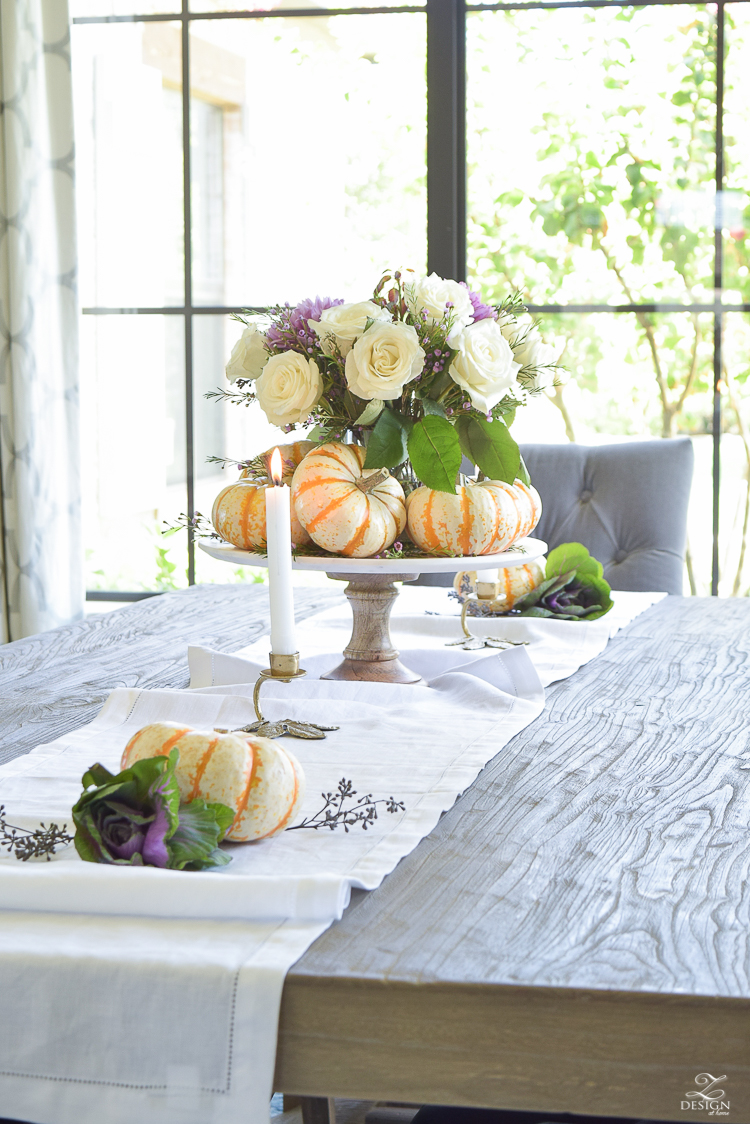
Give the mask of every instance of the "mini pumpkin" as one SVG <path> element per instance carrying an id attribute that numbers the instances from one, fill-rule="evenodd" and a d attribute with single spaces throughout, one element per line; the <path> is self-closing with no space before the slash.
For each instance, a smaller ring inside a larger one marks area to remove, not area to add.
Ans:
<path id="1" fill-rule="evenodd" d="M 521 566 L 499 568 L 497 576 L 497 594 L 490 604 L 492 608 L 501 611 L 508 611 L 519 600 L 541 583 L 545 577 L 544 568 L 537 562 L 531 562 Z M 463 571 L 458 573 L 454 579 L 454 588 L 462 601 L 469 595 L 476 592 L 477 581 L 489 581 L 485 572 Z"/>
<path id="2" fill-rule="evenodd" d="M 300 764 L 292 753 L 272 740 L 243 734 L 195 730 L 186 725 L 170 722 L 160 722 L 145 726 L 130 739 L 122 755 L 121 769 L 127 768 L 138 760 L 167 755 L 175 748 L 180 752 L 175 774 L 181 797 L 187 803 L 199 796 L 208 802 L 222 802 L 235 812 L 235 819 L 226 836 L 229 841 L 244 842 L 271 837 L 285 829 L 295 817 L 304 795 L 304 774 Z"/>
<path id="3" fill-rule="evenodd" d="M 404 493 L 400 483 L 385 469 L 363 470 L 366 451 L 363 447 L 333 442 L 323 445 L 307 455 L 296 470 L 292 482 L 292 502 L 301 523 L 314 542 L 325 550 L 351 557 L 367 557 L 377 554 L 392 544 L 407 524 Z"/>
<path id="4" fill-rule="evenodd" d="M 266 489 L 272 485 L 270 474 L 260 479 L 252 469 L 246 468 L 241 474 L 240 479 L 225 486 L 215 499 L 212 512 L 212 522 L 218 534 L 226 541 L 247 551 L 266 547 L 266 522 L 265 499 Z M 284 467 L 283 479 L 286 484 L 290 484 L 296 467 L 315 446 L 315 442 L 303 441 L 279 447 Z M 298 519 L 292 504 L 291 513 L 292 542 L 296 545 L 309 543 L 310 539 Z M 261 455 L 263 460 L 268 464 L 272 450 L 268 450 Z"/>
<path id="5" fill-rule="evenodd" d="M 541 501 L 536 491 L 517 480 L 513 486 L 501 481 L 483 480 L 456 487 L 455 493 L 439 492 L 422 486 L 411 493 L 407 500 L 408 532 L 411 538 L 425 553 L 448 556 L 468 556 L 495 553 L 506 549 L 514 542 L 530 533 L 541 514 Z"/>
<path id="6" fill-rule="evenodd" d="M 485 480 L 477 482 L 476 486 L 488 489 L 492 492 L 498 505 L 499 516 L 498 529 L 495 541 L 489 552 L 494 553 L 507 549 L 512 543 L 528 536 L 538 523 L 542 512 L 541 498 L 533 486 L 524 484 L 519 478 L 512 485 L 502 481 Z"/>

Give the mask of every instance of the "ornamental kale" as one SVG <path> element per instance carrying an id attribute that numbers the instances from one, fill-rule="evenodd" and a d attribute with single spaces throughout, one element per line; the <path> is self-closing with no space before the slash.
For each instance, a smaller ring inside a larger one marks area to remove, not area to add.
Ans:
<path id="1" fill-rule="evenodd" d="M 578 543 L 570 543 L 559 546 L 548 555 L 544 580 L 515 604 L 513 613 L 524 616 L 545 617 L 566 620 L 594 620 L 606 614 L 612 607 L 610 586 L 603 577 L 603 568 L 600 562 L 593 558 L 585 547 Z"/>
<path id="2" fill-rule="evenodd" d="M 233 823 L 234 813 L 226 805 L 196 799 L 182 804 L 175 774 L 179 753 L 174 749 L 168 757 L 159 757 L 142 760 L 115 776 L 100 764 L 93 765 L 82 777 L 84 792 L 71 812 L 76 829 L 75 848 L 84 861 L 133 866 L 149 865 L 163 868 L 197 870 L 223 865 L 232 860 L 217 847 Z"/>

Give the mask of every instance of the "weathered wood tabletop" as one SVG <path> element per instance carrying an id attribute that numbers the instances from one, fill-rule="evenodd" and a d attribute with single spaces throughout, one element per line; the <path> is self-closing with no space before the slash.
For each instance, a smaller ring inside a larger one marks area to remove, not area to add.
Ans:
<path id="1" fill-rule="evenodd" d="M 750 760 L 747 715 L 750 692 L 750 601 L 668 598 L 618 634 L 604 653 L 569 679 L 548 689 L 545 713 L 504 748 L 434 830 L 374 893 L 359 894 L 345 916 L 316 942 L 288 975 L 283 995 L 275 1088 L 297 1094 L 488 1106 L 682 1120 L 699 1073 L 719 1077 L 732 1124 L 750 1122 Z M 10 757 L 88 720 L 113 685 L 184 686 L 187 680 L 186 640 L 231 650 L 258 634 L 268 619 L 263 590 L 206 586 L 146 603 L 0 649 L 3 714 L 1 749 Z M 300 617 L 331 601 L 325 590 L 299 590 L 297 602 Z"/>

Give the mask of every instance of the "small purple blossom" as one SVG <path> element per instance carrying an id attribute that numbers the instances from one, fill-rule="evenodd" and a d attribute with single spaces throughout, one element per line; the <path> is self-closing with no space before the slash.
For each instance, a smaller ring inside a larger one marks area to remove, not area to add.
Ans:
<path id="1" fill-rule="evenodd" d="M 474 322 L 489 318 L 497 320 L 498 316 L 497 311 L 489 305 L 483 303 L 479 294 L 470 290 L 465 282 L 460 282 L 461 285 L 468 290 L 469 296 L 473 309 Z"/>
<path id="2" fill-rule="evenodd" d="M 471 408 L 471 403 L 469 402 L 464 402 L 461 407 L 465 410 L 470 410 Z"/>

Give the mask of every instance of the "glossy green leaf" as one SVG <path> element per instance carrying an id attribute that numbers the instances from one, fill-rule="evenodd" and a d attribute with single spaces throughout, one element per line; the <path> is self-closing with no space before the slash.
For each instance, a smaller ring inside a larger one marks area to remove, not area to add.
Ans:
<path id="1" fill-rule="evenodd" d="M 408 440 L 408 452 L 415 474 L 428 487 L 438 491 L 454 492 L 462 457 L 458 434 L 448 420 L 431 414 L 415 424 Z"/>
<path id="2" fill-rule="evenodd" d="M 445 409 L 442 404 L 429 397 L 421 399 L 421 402 L 425 415 L 432 415 L 445 418 L 446 414 Z"/>
<path id="3" fill-rule="evenodd" d="M 372 399 L 365 407 L 355 421 L 355 425 L 367 426 L 373 424 L 383 410 L 385 401 L 377 399 Z"/>
<path id="4" fill-rule="evenodd" d="M 364 467 L 368 469 L 385 468 L 392 468 L 404 462 L 407 458 L 407 441 L 412 423 L 394 410 L 384 408 L 376 422 L 369 439 Z"/>
<path id="5" fill-rule="evenodd" d="M 519 474 L 520 462 L 520 453 L 517 444 L 504 423 L 498 419 L 488 422 L 485 418 L 474 414 L 459 418 L 456 425 L 463 453 L 490 479 L 513 483 Z"/>
<path id="6" fill-rule="evenodd" d="M 531 484 L 531 478 L 522 456 L 519 456 L 519 464 L 518 477 L 525 485 L 530 486 Z"/>

